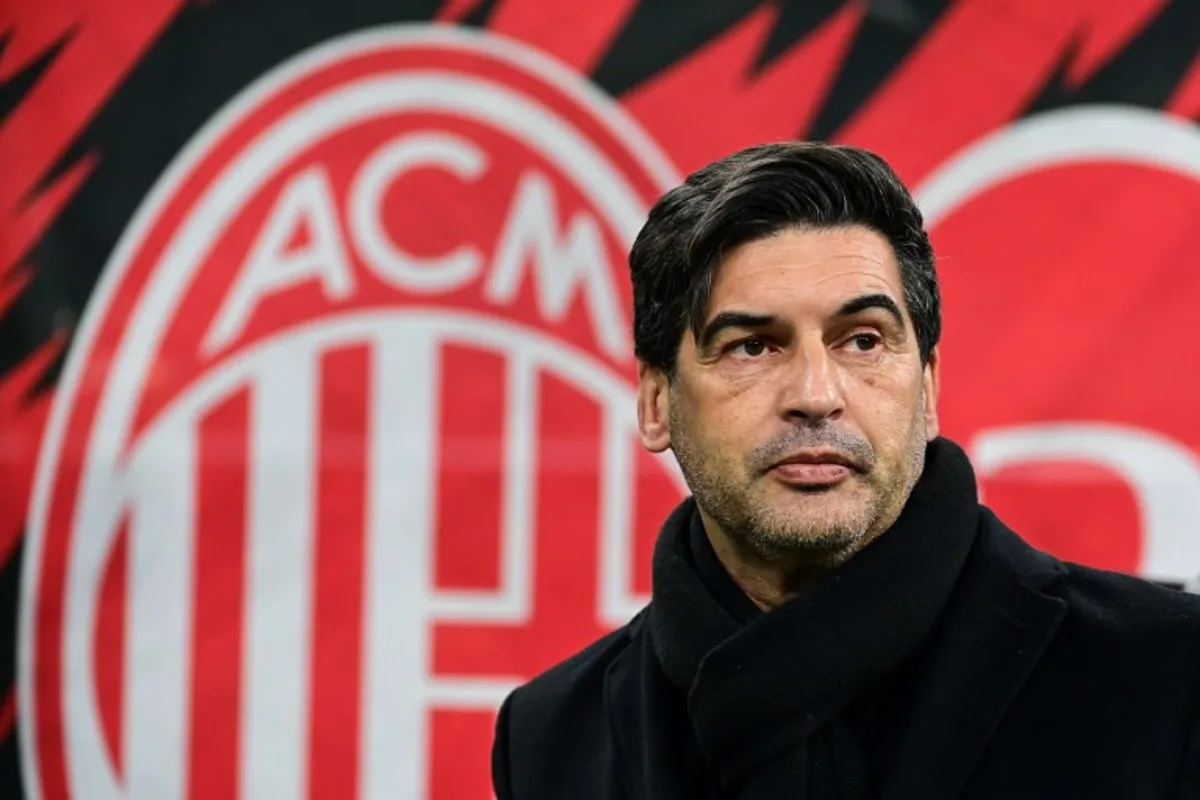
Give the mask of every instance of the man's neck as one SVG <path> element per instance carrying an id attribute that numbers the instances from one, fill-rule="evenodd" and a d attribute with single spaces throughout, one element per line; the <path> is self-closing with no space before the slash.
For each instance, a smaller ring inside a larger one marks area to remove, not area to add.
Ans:
<path id="1" fill-rule="evenodd" d="M 761 609 L 768 611 L 794 597 L 813 584 L 827 571 L 828 567 L 814 564 L 799 564 L 773 559 L 767 560 L 739 545 L 720 532 L 716 534 L 706 525 L 705 532 L 719 561 L 737 586 Z"/>
<path id="2" fill-rule="evenodd" d="M 701 509 L 700 511 L 705 534 L 719 561 L 736 585 L 761 609 L 768 611 L 799 595 L 812 586 L 830 571 L 843 564 L 878 536 L 882 531 L 868 534 L 848 548 L 827 552 L 799 551 L 779 551 L 765 555 L 754 550 L 741 541 L 725 533 L 718 524 Z"/>

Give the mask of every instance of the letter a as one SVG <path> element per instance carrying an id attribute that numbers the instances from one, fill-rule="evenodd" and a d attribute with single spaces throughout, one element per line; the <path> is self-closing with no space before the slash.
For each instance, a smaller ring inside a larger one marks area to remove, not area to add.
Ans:
<path id="1" fill-rule="evenodd" d="M 341 233 L 329 178 L 322 167 L 316 166 L 305 170 L 292 179 L 281 192 L 203 341 L 202 352 L 209 356 L 228 344 L 240 334 L 260 301 L 265 297 L 311 280 L 319 280 L 325 294 L 331 301 L 345 298 L 354 290 L 354 279 Z M 306 224 L 311 237 L 301 248 L 287 248 L 297 229 Z"/>

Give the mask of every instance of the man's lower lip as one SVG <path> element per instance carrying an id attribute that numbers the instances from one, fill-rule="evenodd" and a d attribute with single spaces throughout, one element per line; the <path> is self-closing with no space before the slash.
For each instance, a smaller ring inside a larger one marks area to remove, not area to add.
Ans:
<path id="1" fill-rule="evenodd" d="M 777 478 L 786 483 L 799 486 L 810 486 L 831 485 L 840 481 L 847 477 L 851 472 L 850 468 L 840 464 L 824 463 L 788 463 L 778 465 L 771 470 Z"/>

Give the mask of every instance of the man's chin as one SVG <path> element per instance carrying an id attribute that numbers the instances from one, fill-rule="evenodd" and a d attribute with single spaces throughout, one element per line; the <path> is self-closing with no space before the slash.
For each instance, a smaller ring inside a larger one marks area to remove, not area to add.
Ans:
<path id="1" fill-rule="evenodd" d="M 773 498 L 759 508 L 771 509 L 761 527 L 767 541 L 782 549 L 825 551 L 836 551 L 853 545 L 865 535 L 869 522 L 865 499 L 843 486 L 821 492 L 789 492 L 787 496 Z"/>
<path id="2" fill-rule="evenodd" d="M 862 533 L 833 520 L 818 521 L 811 527 L 768 527 L 760 530 L 751 545 L 760 556 L 769 561 L 791 560 L 797 556 L 803 556 L 805 560 L 815 563 L 839 563 L 844 560 L 843 555 L 857 550 L 862 539 Z"/>

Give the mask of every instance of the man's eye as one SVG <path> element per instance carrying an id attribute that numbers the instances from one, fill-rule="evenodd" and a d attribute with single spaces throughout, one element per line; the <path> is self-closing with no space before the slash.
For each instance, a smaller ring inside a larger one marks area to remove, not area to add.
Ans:
<path id="1" fill-rule="evenodd" d="M 876 348 L 882 344 L 881 338 L 874 334 L 859 334 L 851 337 L 850 341 L 855 348 L 861 352 L 867 352 Z"/>
<path id="2" fill-rule="evenodd" d="M 767 349 L 767 345 L 763 340 L 751 338 L 741 341 L 732 347 L 730 352 L 755 358 L 765 353 Z"/>

